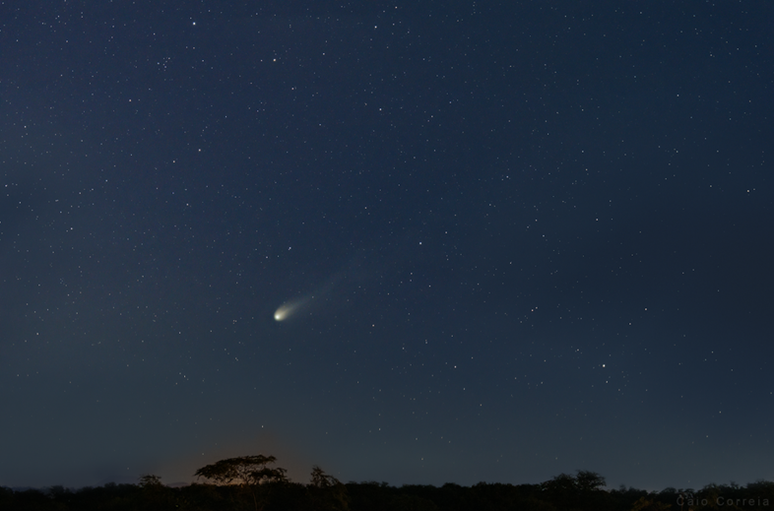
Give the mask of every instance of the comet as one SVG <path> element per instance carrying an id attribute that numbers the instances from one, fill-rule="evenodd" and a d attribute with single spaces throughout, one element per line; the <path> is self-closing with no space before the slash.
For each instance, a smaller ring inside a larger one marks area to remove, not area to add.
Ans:
<path id="1" fill-rule="evenodd" d="M 275 321 L 279 322 L 283 321 L 287 319 L 304 307 L 312 297 L 306 297 L 293 301 L 287 302 L 279 307 L 274 313 L 274 317 Z"/>
<path id="2" fill-rule="evenodd" d="M 346 273 L 341 271 L 335 274 L 326 281 L 323 285 L 318 287 L 313 291 L 287 301 L 277 308 L 273 316 L 275 321 L 280 322 L 285 321 L 303 311 L 311 313 L 310 309 L 315 310 L 320 306 L 328 302 L 327 296 L 331 294 L 334 289 L 341 285 L 342 281 L 346 281 Z"/>

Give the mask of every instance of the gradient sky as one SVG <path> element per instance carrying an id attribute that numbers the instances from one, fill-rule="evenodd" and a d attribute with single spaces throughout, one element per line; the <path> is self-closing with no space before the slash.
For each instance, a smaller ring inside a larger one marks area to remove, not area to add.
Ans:
<path id="1" fill-rule="evenodd" d="M 0 486 L 94 485 L 156 473 L 167 483 L 190 481 L 195 470 L 224 457 L 270 453 L 302 483 L 315 463 L 342 480 L 432 484 L 490 482 L 535 483 L 578 468 L 600 472 L 612 487 L 624 484 L 646 489 L 774 479 L 774 34 L 771 2 L 471 1 L 352 2 L 306 1 L 51 1 L 0 2 L 0 400 Z M 293 310 L 276 322 L 275 311 L 285 303 Z"/>

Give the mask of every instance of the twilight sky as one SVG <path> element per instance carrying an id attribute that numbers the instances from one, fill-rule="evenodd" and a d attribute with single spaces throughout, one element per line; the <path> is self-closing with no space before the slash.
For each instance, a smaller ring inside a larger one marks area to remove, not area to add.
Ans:
<path id="1" fill-rule="evenodd" d="M 774 479 L 774 34 L 771 2 L 469 1 L 50 1 L 0 2 L 0 353 L 0 486 L 94 485 L 158 473 L 164 482 L 190 481 L 195 470 L 224 457 L 272 453 L 294 480 L 305 482 L 314 463 L 342 480 L 430 484 L 492 482 L 533 483 L 582 468 L 602 473 L 609 484 L 651 489 Z"/>

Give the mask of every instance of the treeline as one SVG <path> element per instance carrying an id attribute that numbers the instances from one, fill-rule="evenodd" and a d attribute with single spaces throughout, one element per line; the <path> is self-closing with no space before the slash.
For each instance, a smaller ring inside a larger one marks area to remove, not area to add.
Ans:
<path id="1" fill-rule="evenodd" d="M 233 481 L 229 484 L 197 484 L 176 488 L 166 487 L 157 476 L 145 476 L 136 484 L 109 484 L 100 487 L 71 490 L 58 486 L 42 490 L 15 491 L 0 487 L 0 510 L 6 511 L 106 511 L 165 510 L 217 511 L 221 510 L 286 511 L 468 511 L 472 510 L 505 511 L 521 510 L 526 511 L 646 511 L 723 509 L 770 510 L 774 504 L 774 482 L 762 481 L 745 485 L 709 485 L 700 490 L 668 488 L 659 492 L 649 492 L 632 488 L 604 489 L 605 479 L 594 472 L 580 471 L 575 475 L 561 474 L 544 483 L 515 485 L 481 483 L 468 487 L 448 483 L 440 487 L 425 485 L 407 485 L 396 487 L 376 482 L 342 483 L 315 466 L 310 484 L 294 483 L 283 477 L 276 479 L 277 469 L 268 469 L 269 480 L 259 478 L 256 484 Z"/>

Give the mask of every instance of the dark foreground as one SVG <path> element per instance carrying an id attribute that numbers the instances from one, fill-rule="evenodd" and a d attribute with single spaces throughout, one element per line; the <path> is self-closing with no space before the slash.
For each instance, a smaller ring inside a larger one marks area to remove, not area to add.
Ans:
<path id="1" fill-rule="evenodd" d="M 700 490 L 668 488 L 659 492 L 648 492 L 631 488 L 604 489 L 604 478 L 593 472 L 580 471 L 574 476 L 563 474 L 543 483 L 518 485 L 480 483 L 470 487 L 448 484 L 439 487 L 415 485 L 396 487 L 383 483 L 368 482 L 343 484 L 331 478 L 306 485 L 284 481 L 252 485 L 230 485 L 198 484 L 177 488 L 164 487 L 156 476 L 147 476 L 137 485 L 123 484 L 73 490 L 57 487 L 41 490 L 15 491 L 0 487 L 0 510 L 64 511 L 195 510 L 215 511 L 220 510 L 301 511 L 327 510 L 372 511 L 428 511 L 511 510 L 570 511 L 574 510 L 619 511 L 729 509 L 760 510 L 774 510 L 774 482 L 762 481 L 745 485 L 709 485 Z"/>

